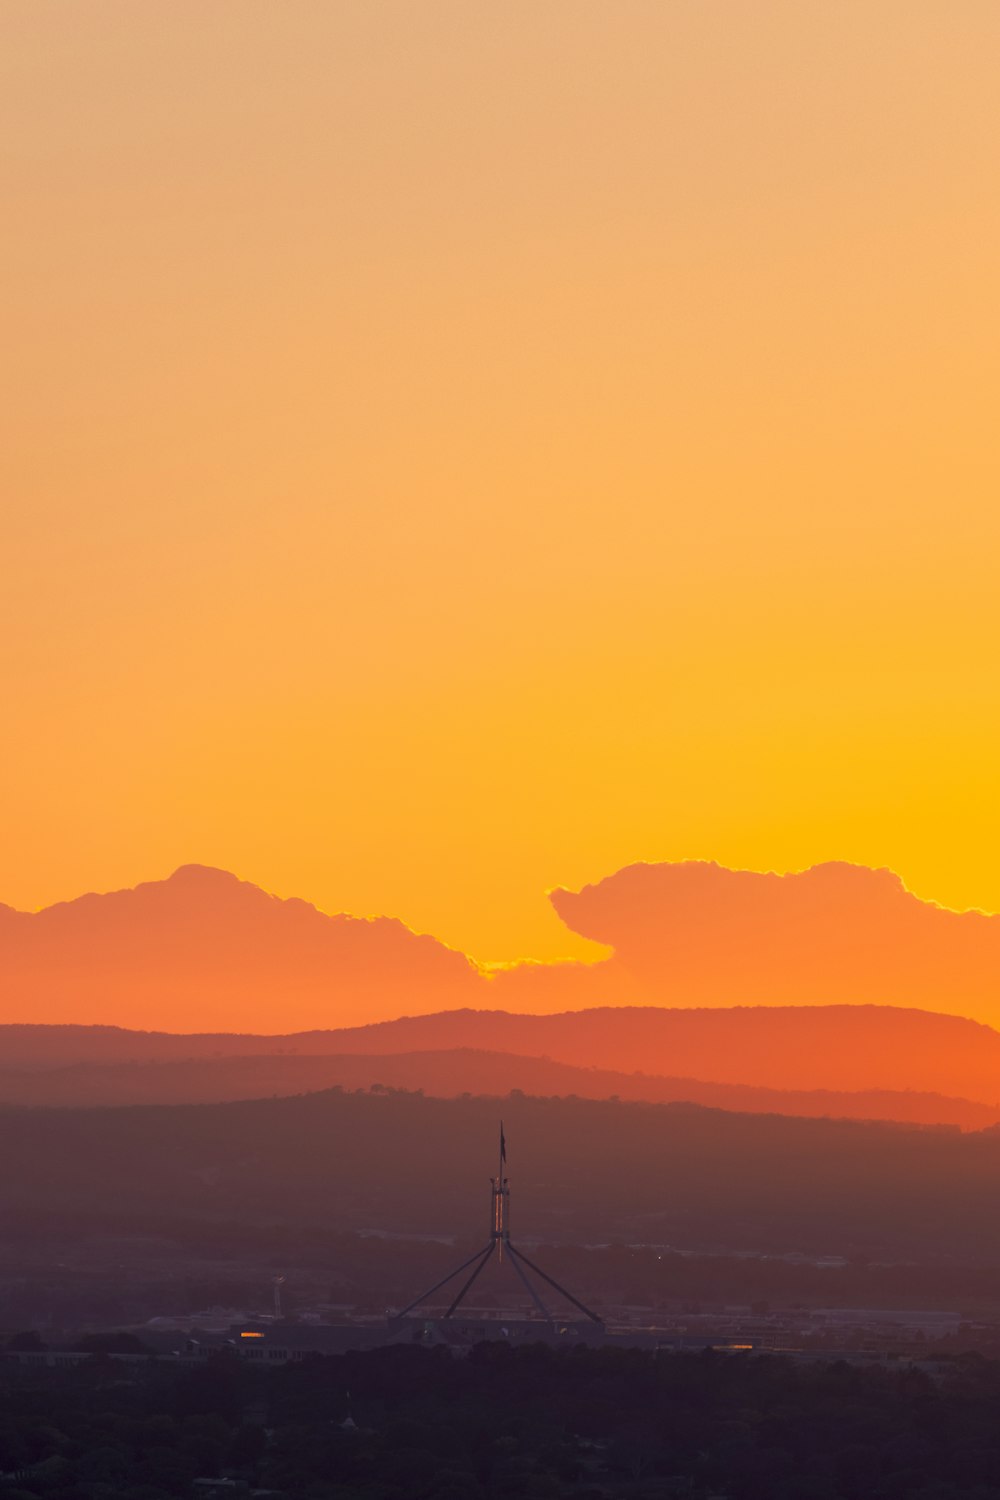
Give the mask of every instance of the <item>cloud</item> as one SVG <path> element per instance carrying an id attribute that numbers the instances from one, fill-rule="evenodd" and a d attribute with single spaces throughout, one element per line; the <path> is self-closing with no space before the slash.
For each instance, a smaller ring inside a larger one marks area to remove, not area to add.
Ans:
<path id="1" fill-rule="evenodd" d="M 887 1003 L 921 1007 L 996 1021 L 1000 1007 L 1000 917 L 974 912 L 956 913 L 916 898 L 893 872 L 842 863 L 823 863 L 803 872 L 781 875 L 728 870 L 712 862 L 632 865 L 581 891 L 555 890 L 551 897 L 555 909 L 571 931 L 613 947 L 613 957 L 604 966 L 603 984 L 629 998 L 679 1005 Z"/>
<path id="2" fill-rule="evenodd" d="M 788 876 L 734 871 L 709 863 L 632 865 L 581 891 L 555 890 L 550 899 L 571 930 L 610 947 L 611 957 L 597 963 L 527 964 L 485 976 L 469 958 L 393 919 L 325 915 L 302 900 L 281 900 L 223 871 L 186 865 L 167 880 L 105 895 L 88 895 L 31 915 L 0 907 L 0 1021 L 83 1022 L 175 1031 L 283 1032 L 348 1025 L 464 1007 L 546 1013 L 631 1004 L 692 1007 L 885 1003 L 962 1015 L 993 1023 L 1000 1019 L 1000 917 L 949 911 L 917 899 L 891 871 L 833 863 Z M 669 1057 L 657 1066 L 673 1072 Z"/>
<path id="3" fill-rule="evenodd" d="M 437 1010 L 473 1002 L 483 982 L 471 961 L 431 937 L 417 935 L 396 919 L 326 916 L 304 900 L 282 900 L 226 872 L 193 865 L 180 868 L 169 879 L 103 895 L 90 894 L 31 915 L 0 907 L 0 991 L 5 997 L 0 1020 L 93 1023 L 175 1031 L 282 1031 L 334 1025 L 421 1010 Z"/>

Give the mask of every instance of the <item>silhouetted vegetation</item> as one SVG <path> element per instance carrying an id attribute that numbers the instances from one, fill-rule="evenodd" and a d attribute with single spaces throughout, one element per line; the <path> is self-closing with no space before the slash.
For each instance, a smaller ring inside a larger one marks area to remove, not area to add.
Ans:
<path id="1" fill-rule="evenodd" d="M 7 1472 L 7 1497 L 58 1495 L 63 1500 L 151 1500 L 191 1494 L 194 1479 L 227 1476 L 238 1484 L 319 1500 L 517 1500 L 521 1497 L 652 1500 L 671 1495 L 738 1500 L 996 1500 L 1000 1495 L 1000 1365 L 969 1355 L 942 1377 L 914 1368 L 857 1369 L 842 1362 L 796 1365 L 782 1358 L 715 1354 L 661 1355 L 625 1350 L 555 1350 L 487 1343 L 460 1360 L 445 1351 L 403 1347 L 311 1360 L 269 1372 L 224 1355 L 204 1367 L 125 1366 L 100 1358 L 69 1371 L 4 1370 L 0 1468 Z"/>

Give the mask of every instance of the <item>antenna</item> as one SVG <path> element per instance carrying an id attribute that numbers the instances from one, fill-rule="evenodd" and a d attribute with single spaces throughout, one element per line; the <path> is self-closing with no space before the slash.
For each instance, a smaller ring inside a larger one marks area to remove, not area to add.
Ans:
<path id="1" fill-rule="evenodd" d="M 493 1205 L 493 1225 L 491 1236 L 497 1247 L 498 1259 L 502 1263 L 504 1244 L 509 1244 L 509 1184 L 504 1174 L 506 1165 L 506 1145 L 502 1119 L 499 1131 L 499 1145 L 498 1172 L 496 1178 L 491 1178 Z"/>
<path id="2" fill-rule="evenodd" d="M 285 1282 L 287 1278 L 283 1275 L 277 1275 L 272 1278 L 273 1283 L 274 1309 L 274 1315 L 276 1320 L 281 1320 L 282 1316 L 281 1291 L 281 1287 Z"/>
<path id="3" fill-rule="evenodd" d="M 467 1259 L 415 1299 L 396 1316 L 403 1319 L 470 1267 L 474 1267 L 444 1314 L 445 1319 L 451 1318 L 489 1261 L 496 1255 L 499 1263 L 503 1263 L 505 1253 L 543 1319 L 552 1324 L 555 1320 L 527 1273 L 533 1272 L 594 1323 L 603 1328 L 603 1322 L 595 1313 L 516 1248 L 510 1239 L 510 1187 L 506 1172 L 507 1156 L 504 1129 L 501 1119 L 499 1130 L 498 1174 L 491 1179 L 491 1216 L 490 1239 L 486 1246 Z"/>

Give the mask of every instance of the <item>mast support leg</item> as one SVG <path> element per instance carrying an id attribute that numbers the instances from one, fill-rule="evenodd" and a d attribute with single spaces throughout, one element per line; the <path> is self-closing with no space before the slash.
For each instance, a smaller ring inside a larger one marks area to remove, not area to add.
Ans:
<path id="1" fill-rule="evenodd" d="M 475 1261 L 484 1255 L 484 1251 L 480 1250 L 451 1271 L 437 1283 L 416 1298 L 396 1316 L 403 1317 L 407 1315 L 415 1308 L 425 1302 L 438 1291 L 450 1282 Z M 492 1241 L 488 1248 L 488 1252 L 492 1254 L 493 1246 Z"/>
<path id="2" fill-rule="evenodd" d="M 447 1310 L 444 1316 L 448 1320 L 460 1304 L 478 1276 L 492 1256 L 495 1248 L 492 1243 L 482 1255 L 480 1261 Z"/>
<path id="3" fill-rule="evenodd" d="M 533 1271 L 596 1324 L 602 1324 L 602 1320 L 597 1315 L 527 1257 L 508 1242 L 508 1249 L 515 1262 L 522 1261 Z"/>

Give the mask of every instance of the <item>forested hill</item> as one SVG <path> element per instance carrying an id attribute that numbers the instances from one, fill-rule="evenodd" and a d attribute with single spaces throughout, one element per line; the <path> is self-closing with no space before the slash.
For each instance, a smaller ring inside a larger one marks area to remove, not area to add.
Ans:
<path id="1" fill-rule="evenodd" d="M 466 1236 L 487 1228 L 490 1172 L 495 1171 L 498 1109 L 506 1123 L 515 1231 L 520 1237 L 585 1242 L 627 1241 L 690 1247 L 923 1259 L 943 1254 L 977 1262 L 1000 1254 L 1000 1218 L 995 1209 L 1000 1173 L 1000 1135 L 854 1122 L 738 1114 L 691 1106 L 560 1099 L 429 1099 L 416 1094 L 327 1092 L 297 1097 L 216 1105 L 77 1110 L 5 1110 L 7 1147 L 0 1157 L 0 1185 L 8 1224 L 17 1231 L 43 1222 L 152 1232 L 181 1220 L 294 1226 Z"/>

